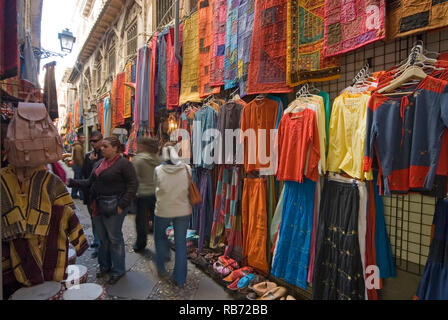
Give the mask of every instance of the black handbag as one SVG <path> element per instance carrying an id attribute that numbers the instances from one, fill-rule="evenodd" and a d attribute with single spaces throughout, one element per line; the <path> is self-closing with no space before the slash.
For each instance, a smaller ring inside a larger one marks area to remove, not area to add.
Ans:
<path id="1" fill-rule="evenodd" d="M 109 196 L 107 196 L 102 195 L 97 198 L 98 210 L 98 214 L 106 217 L 110 217 L 118 214 L 118 208 L 119 196 L 115 195 Z"/>

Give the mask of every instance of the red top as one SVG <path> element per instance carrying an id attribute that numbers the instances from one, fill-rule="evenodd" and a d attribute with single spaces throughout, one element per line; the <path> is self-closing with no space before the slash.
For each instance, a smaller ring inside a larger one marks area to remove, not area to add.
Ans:
<path id="1" fill-rule="evenodd" d="M 303 182 L 304 176 L 314 181 L 318 181 L 318 163 L 320 159 L 320 149 L 316 115 L 314 111 L 309 109 L 296 113 L 288 113 L 281 118 L 278 130 L 278 153 L 279 157 L 278 161 L 277 180 L 285 180 Z"/>

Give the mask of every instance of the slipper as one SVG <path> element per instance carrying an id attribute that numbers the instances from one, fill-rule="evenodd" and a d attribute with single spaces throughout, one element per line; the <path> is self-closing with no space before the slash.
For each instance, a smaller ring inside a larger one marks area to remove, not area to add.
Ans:
<path id="1" fill-rule="evenodd" d="M 230 258 L 226 257 L 223 255 L 218 258 L 218 262 L 219 260 L 224 266 L 228 268 L 232 271 L 239 268 L 239 267 L 238 263 L 234 260 Z"/>
<path id="2" fill-rule="evenodd" d="M 238 282 L 239 284 L 240 279 L 236 279 L 236 280 L 226 287 L 229 289 L 233 291 L 235 291 L 239 289 L 238 286 Z"/>
<path id="3" fill-rule="evenodd" d="M 247 274 L 247 275 L 243 277 L 239 280 L 238 285 L 237 285 L 239 289 L 242 289 L 248 286 L 251 280 L 253 280 L 255 276 L 254 274 Z"/>
<path id="4" fill-rule="evenodd" d="M 289 295 L 286 297 L 286 300 L 296 300 L 293 296 Z"/>
<path id="5" fill-rule="evenodd" d="M 267 292 L 277 287 L 277 284 L 273 282 L 267 281 L 263 281 L 265 282 L 258 283 L 254 285 L 253 285 L 252 289 L 258 296 L 262 296 Z"/>
<path id="6" fill-rule="evenodd" d="M 280 300 L 286 300 L 286 296 L 285 298 L 284 296 L 279 299 Z"/>
<path id="7" fill-rule="evenodd" d="M 229 275 L 222 280 L 226 282 L 231 282 L 235 281 L 235 280 L 243 277 L 248 274 L 252 272 L 254 270 L 250 267 L 245 267 L 238 269 L 231 272 L 230 275 Z"/>
<path id="8" fill-rule="evenodd" d="M 223 265 L 222 262 L 218 261 L 216 261 L 213 265 L 213 270 L 217 273 L 225 277 L 233 271 L 229 269 L 229 268 Z"/>
<path id="9" fill-rule="evenodd" d="M 287 292 L 286 288 L 282 287 L 277 287 L 273 289 L 268 291 L 260 298 L 257 300 L 277 300 L 286 295 L 287 293 Z"/>

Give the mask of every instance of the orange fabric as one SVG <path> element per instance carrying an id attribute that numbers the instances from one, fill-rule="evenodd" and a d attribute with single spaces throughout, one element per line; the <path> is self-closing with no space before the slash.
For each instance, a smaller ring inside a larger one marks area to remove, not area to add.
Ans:
<path id="1" fill-rule="evenodd" d="M 242 200 L 242 217 L 243 239 L 243 257 L 247 257 L 247 264 L 252 267 L 266 274 L 269 274 L 269 268 L 267 258 L 267 238 L 268 232 L 267 221 L 266 198 L 266 188 L 263 178 L 250 179 L 246 178 L 244 181 Z"/>
<path id="2" fill-rule="evenodd" d="M 257 170 L 264 168 L 269 168 L 270 164 L 261 164 L 258 155 L 260 147 L 265 147 L 265 153 L 268 157 L 273 151 L 273 146 L 271 146 L 271 129 L 275 129 L 278 110 L 278 102 L 265 98 L 262 100 L 255 99 L 244 107 L 241 118 L 241 128 L 242 132 L 241 137 L 242 142 L 244 138 L 244 149 L 245 153 L 244 164 L 246 172 Z M 250 146 L 248 145 L 249 139 L 244 134 L 247 129 L 255 129 L 255 141 Z M 261 145 L 258 141 L 259 129 L 266 129 L 266 142 Z M 251 149 L 251 154 L 256 154 L 256 163 L 249 164 L 249 146 Z"/>
<path id="3" fill-rule="evenodd" d="M 216 94 L 220 92 L 220 87 L 210 87 L 210 74 L 211 53 L 213 41 L 213 14 L 212 9 L 214 0 L 204 0 L 199 3 L 198 9 L 199 13 L 199 94 L 201 98 L 203 98 L 211 94 Z"/>
<path id="4" fill-rule="evenodd" d="M 132 91 L 131 87 L 125 86 L 124 93 L 124 118 L 131 118 L 132 116 Z M 125 82 L 131 83 L 132 79 L 132 67 L 133 63 L 131 60 L 125 67 Z"/>
<path id="5" fill-rule="evenodd" d="M 149 118 L 149 127 L 152 133 L 155 129 L 155 105 L 156 101 L 155 96 L 155 82 L 156 78 L 157 54 L 158 32 L 156 32 L 151 40 L 150 45 L 151 52 L 150 61 L 150 95 Z"/>
<path id="6" fill-rule="evenodd" d="M 124 114 L 125 104 L 124 106 L 125 85 L 124 85 L 126 74 L 125 72 L 117 74 L 117 75 L 113 82 L 112 93 L 112 130 L 119 126 L 124 125 Z"/>
<path id="7" fill-rule="evenodd" d="M 104 100 L 101 100 L 98 104 L 97 108 L 98 110 L 98 122 L 101 128 L 101 132 L 103 136 L 104 134 Z"/>
<path id="8" fill-rule="evenodd" d="M 277 180 L 283 180 L 296 181 L 302 183 L 304 176 L 314 181 L 318 182 L 318 165 L 320 157 L 320 150 L 319 137 L 315 112 L 309 108 L 297 113 L 288 113 L 281 118 L 278 130 L 278 152 L 279 158 L 277 174 Z"/>

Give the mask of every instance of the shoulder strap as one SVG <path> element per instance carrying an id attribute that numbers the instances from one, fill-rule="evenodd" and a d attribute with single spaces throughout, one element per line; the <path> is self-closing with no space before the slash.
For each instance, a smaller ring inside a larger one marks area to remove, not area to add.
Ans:
<path id="1" fill-rule="evenodd" d="M 185 169 L 187 173 L 188 178 L 190 182 L 190 184 L 192 180 L 191 175 L 186 164 L 185 165 Z"/>

